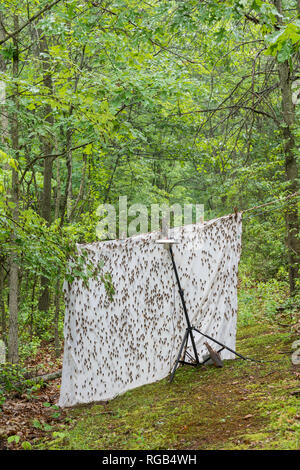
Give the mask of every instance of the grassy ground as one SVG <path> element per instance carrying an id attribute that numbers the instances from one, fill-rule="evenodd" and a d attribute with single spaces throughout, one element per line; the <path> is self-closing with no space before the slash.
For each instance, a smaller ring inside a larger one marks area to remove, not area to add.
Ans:
<path id="1" fill-rule="evenodd" d="M 262 296 L 257 288 L 254 293 L 249 289 L 240 298 L 240 313 L 237 346 L 237 350 L 248 356 L 274 362 L 257 363 L 239 360 L 227 361 L 223 369 L 218 369 L 213 366 L 194 368 L 182 367 L 177 371 L 174 382 L 170 384 L 165 380 L 130 391 L 104 405 L 85 406 L 68 411 L 68 416 L 72 421 L 72 425 L 59 429 L 48 439 L 38 444 L 37 448 L 60 449 L 149 449 L 155 450 L 166 449 L 300 449 L 300 369 L 291 364 L 292 342 L 298 338 L 289 327 L 281 327 L 273 319 L 271 306 L 276 296 L 274 292 L 270 298 Z"/>

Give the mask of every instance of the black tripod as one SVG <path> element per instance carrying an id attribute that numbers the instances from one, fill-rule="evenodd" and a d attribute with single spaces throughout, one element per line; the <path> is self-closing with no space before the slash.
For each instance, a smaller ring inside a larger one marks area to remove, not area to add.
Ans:
<path id="1" fill-rule="evenodd" d="M 171 244 L 169 244 L 169 250 L 171 257 L 173 267 L 183 308 L 187 326 L 179 351 L 176 361 L 170 376 L 170 382 L 172 382 L 177 368 L 179 364 L 189 365 L 195 367 L 203 364 L 211 358 L 209 357 L 200 363 L 197 351 L 193 332 L 195 331 L 205 337 L 211 340 L 217 344 L 222 347 L 216 352 L 220 353 L 222 350 L 226 349 L 245 360 L 248 359 L 215 339 L 197 329 L 191 325 L 186 306 L 184 297 L 184 293 L 181 286 Z M 190 337 L 192 345 L 195 358 L 193 358 L 186 349 L 187 349 L 188 341 Z M 185 356 L 188 356 L 191 362 L 185 361 Z M 185 348 L 184 354 L 182 360 L 182 353 Z"/>

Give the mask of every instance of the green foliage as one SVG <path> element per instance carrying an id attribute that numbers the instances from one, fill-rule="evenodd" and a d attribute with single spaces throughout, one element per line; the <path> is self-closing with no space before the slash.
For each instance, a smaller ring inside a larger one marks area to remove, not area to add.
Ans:
<path id="1" fill-rule="evenodd" d="M 15 443 L 17 444 L 20 440 L 20 436 L 18 435 L 12 435 L 8 437 L 7 442 L 10 443 Z"/>
<path id="2" fill-rule="evenodd" d="M 100 278 L 103 283 L 107 293 L 108 298 L 109 298 L 111 302 L 115 293 L 115 288 L 113 283 L 112 280 L 111 274 L 108 272 L 106 273 L 100 277 Z"/>
<path id="3" fill-rule="evenodd" d="M 29 397 L 34 392 L 40 389 L 43 384 L 41 380 L 39 384 L 28 378 L 28 370 L 23 366 L 16 364 L 12 364 L 7 362 L 7 363 L 0 364 L 0 409 L 9 394 L 13 392 L 19 394 L 25 393 L 26 392 Z"/>
<path id="4" fill-rule="evenodd" d="M 22 343 L 20 347 L 20 359 L 23 361 L 30 357 L 35 357 L 41 344 L 41 340 L 39 337 L 35 337 L 31 340 L 27 338 L 26 337 L 26 342 Z M 43 331 L 47 331 L 47 330 L 44 324 L 42 330 Z M 36 313 L 36 316 L 38 316 L 38 313 Z M 23 323 L 26 325 L 26 322 Z M 36 321 L 38 322 L 38 318 Z"/>
<path id="5" fill-rule="evenodd" d="M 5 392 L 9 392 L 15 390 L 19 392 L 25 389 L 24 388 L 26 369 L 16 364 L 6 363 L 2 363 L 4 364 L 0 364 L 0 383 L 1 389 Z M 26 389 L 26 384 L 25 387 Z"/>
<path id="6" fill-rule="evenodd" d="M 287 304 L 288 292 L 288 283 L 285 281 L 275 279 L 271 279 L 266 282 L 258 282 L 254 279 L 249 277 L 249 275 L 241 274 L 241 283 L 238 294 L 239 306 L 239 312 L 238 321 L 241 326 L 253 325 L 257 323 L 257 321 L 263 317 L 267 323 L 277 322 L 279 315 L 280 308 L 288 308 Z M 291 317 L 291 310 L 289 307 L 289 314 Z"/>
<path id="7" fill-rule="evenodd" d="M 23 449 L 26 450 L 32 450 L 32 446 L 30 442 L 26 441 L 23 441 L 22 444 L 21 443 Z"/>
<path id="8" fill-rule="evenodd" d="M 282 14 L 278 12 L 271 1 L 255 0 L 231 0 L 224 2 L 187 0 L 183 1 L 139 2 L 135 0 L 117 0 L 113 2 L 79 2 L 68 0 L 57 4 L 34 22 L 34 40 L 32 27 L 25 27 L 18 35 L 19 51 L 11 38 L 0 46 L 1 111 L 0 174 L 0 260 L 5 274 L 1 294 L 3 335 L 7 336 L 9 267 L 12 257 L 18 263 L 20 276 L 19 329 L 21 360 L 34 355 L 42 341 L 53 339 L 53 320 L 58 309 L 58 331 L 62 338 L 63 298 L 54 306 L 57 294 L 61 292 L 63 279 L 71 283 L 76 277 L 86 285 L 93 276 L 103 281 L 109 301 L 115 289 L 109 273 L 103 271 L 103 265 L 87 264 L 84 252 L 78 252 L 76 244 L 96 242 L 97 208 L 102 202 L 117 206 L 119 195 L 127 195 L 129 204 L 204 203 L 206 220 L 232 212 L 234 206 L 243 209 L 285 196 L 288 188 L 285 172 L 285 142 L 282 136 L 282 96 L 278 81 L 278 64 L 288 63 L 291 77 L 296 76 L 300 41 L 299 20 L 294 14 L 296 3 L 283 1 Z M 283 203 L 272 212 L 254 213 L 252 218 L 244 218 L 243 246 L 241 272 L 260 282 L 266 315 L 274 318 L 277 300 L 271 301 L 272 292 L 287 290 L 288 262 L 285 235 L 285 207 Z M 22 25 L 41 9 L 39 2 L 9 1 L 0 0 L 0 9 L 6 31 L 14 31 L 14 13 Z M 42 218 L 45 192 L 46 163 L 53 154 L 53 164 L 49 194 L 50 222 Z M 243 321 L 251 323 L 253 300 L 250 292 L 241 295 Z M 42 292 L 42 278 L 47 280 L 51 303 L 46 313 L 40 309 L 39 302 Z M 13 174 L 18 176 L 18 205 L 11 198 Z M 295 141 L 299 135 L 299 115 L 294 125 Z M 13 73 L 17 58 L 19 62 L 18 74 Z M 17 123 L 17 136 L 12 132 Z"/>
<path id="9" fill-rule="evenodd" d="M 278 62 L 283 62 L 291 59 L 293 55 L 297 52 L 299 48 L 300 34 L 300 22 L 297 18 L 294 23 L 289 23 L 282 28 L 281 28 L 279 32 L 276 32 L 266 38 L 266 40 L 269 46 L 265 53 L 273 56 L 277 57 Z"/>
<path id="10" fill-rule="evenodd" d="M 6 399 L 7 394 L 13 392 L 22 393 L 31 388 L 32 386 L 32 382 L 26 378 L 27 371 L 26 368 L 16 364 L 4 363 L 0 365 L 0 410 Z"/>
<path id="11" fill-rule="evenodd" d="M 33 421 L 32 419 L 32 424 L 34 428 L 40 429 L 44 431 L 50 431 L 52 430 L 52 426 L 47 423 L 39 421 L 38 419 L 34 419 Z"/>

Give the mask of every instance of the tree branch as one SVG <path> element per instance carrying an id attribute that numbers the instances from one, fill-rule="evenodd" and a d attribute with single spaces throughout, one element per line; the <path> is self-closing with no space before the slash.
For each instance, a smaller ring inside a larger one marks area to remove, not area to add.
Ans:
<path id="1" fill-rule="evenodd" d="M 64 150 L 63 152 L 56 154 L 50 154 L 39 156 L 33 159 L 26 167 L 24 171 L 20 180 L 20 184 L 23 182 L 25 175 L 27 172 L 38 160 L 52 157 L 54 159 L 58 157 L 62 156 L 66 154 L 67 150 Z M 77 146 L 70 149 L 70 151 L 73 151 L 86 146 L 93 143 L 95 141 L 93 140 Z"/>
<path id="2" fill-rule="evenodd" d="M 6 36 L 0 42 L 0 46 L 8 40 L 13 37 L 19 34 L 23 29 L 42 15 L 47 11 L 60 2 L 62 0 L 54 0 L 52 3 L 48 4 L 41 10 L 36 14 L 33 16 L 25 23 L 19 28 Z"/>

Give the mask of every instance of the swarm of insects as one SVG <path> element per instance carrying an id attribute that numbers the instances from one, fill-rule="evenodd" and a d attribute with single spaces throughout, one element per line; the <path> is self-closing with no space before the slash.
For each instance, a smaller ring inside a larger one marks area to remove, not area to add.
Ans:
<path id="1" fill-rule="evenodd" d="M 132 388 L 161 379 L 168 375 L 175 361 L 186 327 L 181 302 L 169 252 L 161 245 L 154 243 L 161 235 L 158 231 L 125 239 L 102 242 L 78 246 L 78 251 L 88 250 L 88 261 L 97 265 L 100 261 L 104 263 L 98 278 L 91 278 L 86 286 L 78 278 L 71 284 L 65 283 L 64 288 L 66 307 L 64 332 L 65 344 L 60 406 L 71 406 L 76 404 L 108 400 Z M 202 223 L 174 228 L 172 236 L 181 243 L 174 245 L 173 251 L 191 322 L 197 328 L 234 349 L 237 306 L 237 276 L 241 245 L 242 220 L 239 213 Z M 195 335 L 196 347 L 200 358 L 206 354 L 205 338 Z M 109 273 L 115 294 L 109 296 L 101 279 L 105 273 Z M 222 360 L 234 357 L 229 352 L 224 350 L 221 354 Z M 186 350 L 192 355 L 192 349 L 189 343 Z"/>

